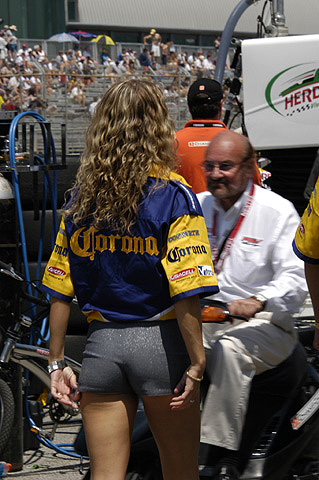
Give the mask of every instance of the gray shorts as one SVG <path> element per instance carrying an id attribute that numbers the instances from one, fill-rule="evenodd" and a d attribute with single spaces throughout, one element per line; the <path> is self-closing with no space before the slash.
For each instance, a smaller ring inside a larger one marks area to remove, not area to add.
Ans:
<path id="1" fill-rule="evenodd" d="M 83 392 L 106 393 L 131 393 L 141 396 L 147 396 L 170 395 L 190 363 L 188 354 L 176 320 L 169 320 L 156 322 L 143 322 L 119 324 L 94 321 L 90 324 L 79 380 L 79 390 Z"/>

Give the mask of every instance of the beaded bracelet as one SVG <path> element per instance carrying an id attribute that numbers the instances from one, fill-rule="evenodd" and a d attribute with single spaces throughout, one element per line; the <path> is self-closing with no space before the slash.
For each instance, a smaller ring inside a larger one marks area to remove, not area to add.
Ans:
<path id="1" fill-rule="evenodd" d="M 189 373 L 188 369 L 186 372 L 186 375 L 190 378 L 195 381 L 200 382 L 203 380 L 203 376 L 199 378 L 200 377 L 196 377 Z"/>

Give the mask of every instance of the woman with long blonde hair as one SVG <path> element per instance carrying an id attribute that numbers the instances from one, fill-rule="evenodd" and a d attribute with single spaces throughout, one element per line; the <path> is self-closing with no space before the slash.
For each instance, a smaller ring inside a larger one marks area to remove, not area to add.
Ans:
<path id="1" fill-rule="evenodd" d="M 218 288 L 213 269 L 205 224 L 196 197 L 185 184 L 184 180 L 174 173 L 174 126 L 169 116 L 161 90 L 152 82 L 144 80 L 128 80 L 111 86 L 99 103 L 86 136 L 86 145 L 70 199 L 66 206 L 54 249 L 45 271 L 42 288 L 51 295 L 49 370 L 51 374 L 51 393 L 58 401 L 74 407 L 80 398 L 86 438 L 90 457 L 92 480 L 124 480 L 130 452 L 130 440 L 137 408 L 138 398 L 142 399 L 147 418 L 158 446 L 165 480 L 198 480 L 197 456 L 199 445 L 199 388 L 205 365 L 205 356 L 202 342 L 199 296 L 217 292 Z M 78 386 L 75 376 L 64 360 L 64 339 L 69 317 L 70 303 L 74 294 L 90 325 Z"/>

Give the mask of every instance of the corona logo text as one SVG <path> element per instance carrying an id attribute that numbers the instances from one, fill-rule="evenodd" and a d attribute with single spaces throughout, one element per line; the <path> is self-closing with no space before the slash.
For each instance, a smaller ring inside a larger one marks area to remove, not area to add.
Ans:
<path id="1" fill-rule="evenodd" d="M 176 247 L 170 250 L 169 251 L 167 257 L 168 261 L 172 263 L 176 262 L 180 262 L 183 257 L 192 255 L 203 254 L 201 253 L 207 254 L 206 246 L 202 245 L 198 245 L 196 246 L 191 246 L 183 248 L 180 248 Z"/>
<path id="2" fill-rule="evenodd" d="M 67 256 L 68 252 L 68 248 L 66 247 L 61 246 L 57 244 L 55 244 L 54 247 L 54 252 L 65 257 Z"/>
<path id="3" fill-rule="evenodd" d="M 145 238 L 115 235 L 103 235 L 98 230 L 93 227 L 86 229 L 84 227 L 77 230 L 72 236 L 70 240 L 70 248 L 75 255 L 82 257 L 89 257 L 92 261 L 96 253 L 99 252 L 108 251 L 112 253 L 116 251 L 120 251 L 128 254 L 130 253 L 143 255 L 145 254 L 158 256 L 159 254 L 156 238 L 150 236 Z"/>

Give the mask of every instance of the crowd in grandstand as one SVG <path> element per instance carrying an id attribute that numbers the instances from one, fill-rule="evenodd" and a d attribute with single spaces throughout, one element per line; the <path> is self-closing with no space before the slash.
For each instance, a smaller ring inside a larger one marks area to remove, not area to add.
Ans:
<path id="1" fill-rule="evenodd" d="M 173 42 L 161 43 L 155 57 L 153 43 L 149 44 L 146 35 L 143 49 L 140 53 L 124 47 L 116 59 L 110 58 L 107 49 L 103 48 L 98 61 L 93 59 L 89 46 L 81 48 L 81 44 L 74 44 L 72 49 L 59 51 L 55 58 L 49 58 L 40 44 L 30 47 L 25 43 L 19 49 L 16 35 L 17 29 L 15 25 L 5 25 L 0 32 L 0 109 L 16 111 L 37 110 L 41 112 L 47 107 L 47 102 L 57 88 L 63 87 L 71 101 L 83 107 L 88 107 L 91 101 L 87 100 L 86 93 L 90 87 L 95 88 L 97 75 L 107 76 L 113 81 L 124 76 L 138 75 L 149 75 L 158 79 L 160 75 L 170 75 L 174 79 L 165 92 L 169 96 L 185 96 L 192 78 L 201 76 L 212 77 L 216 63 L 216 46 L 205 55 L 198 50 L 189 55 L 183 52 L 177 53 Z"/>

